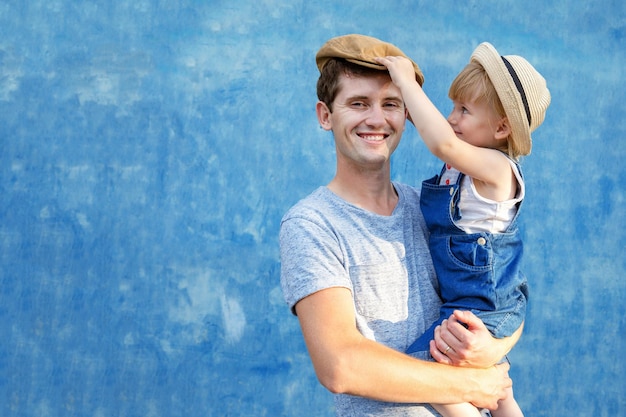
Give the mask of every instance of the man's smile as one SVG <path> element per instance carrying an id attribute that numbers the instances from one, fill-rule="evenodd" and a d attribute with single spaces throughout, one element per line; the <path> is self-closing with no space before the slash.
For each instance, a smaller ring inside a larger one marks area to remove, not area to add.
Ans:
<path id="1" fill-rule="evenodd" d="M 385 140 L 388 136 L 388 134 L 382 133 L 357 133 L 358 136 L 362 139 L 373 142 L 379 142 Z"/>

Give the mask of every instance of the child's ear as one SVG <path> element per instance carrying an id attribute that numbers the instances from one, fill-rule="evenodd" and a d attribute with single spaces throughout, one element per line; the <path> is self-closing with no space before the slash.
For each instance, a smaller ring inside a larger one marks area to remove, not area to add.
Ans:
<path id="1" fill-rule="evenodd" d="M 511 133 L 511 129 L 509 121 L 507 117 L 503 117 L 505 118 L 501 119 L 497 127 L 495 134 L 495 138 L 499 140 L 506 139 L 508 138 Z"/>

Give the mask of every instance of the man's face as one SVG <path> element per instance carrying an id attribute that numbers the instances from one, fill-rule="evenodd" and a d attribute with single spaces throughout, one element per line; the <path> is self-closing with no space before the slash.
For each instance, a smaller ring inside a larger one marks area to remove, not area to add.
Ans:
<path id="1" fill-rule="evenodd" d="M 337 150 L 338 164 L 348 164 L 359 169 L 379 169 L 389 162 L 390 157 L 398 145 L 405 127 L 406 113 L 400 90 L 394 85 L 386 71 L 374 76 L 350 76 L 342 75 L 339 84 L 339 91 L 333 103 L 333 110 L 331 114 L 323 103 L 318 103 L 318 117 L 323 128 L 333 131 Z"/>

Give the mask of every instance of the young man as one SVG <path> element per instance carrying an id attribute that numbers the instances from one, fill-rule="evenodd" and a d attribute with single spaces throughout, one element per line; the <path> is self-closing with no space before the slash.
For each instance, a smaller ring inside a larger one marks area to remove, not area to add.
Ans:
<path id="1" fill-rule="evenodd" d="M 319 51 L 316 58 L 319 69 L 317 115 L 321 127 L 334 133 L 337 158 L 336 175 L 327 186 L 321 187 L 295 205 L 282 219 L 280 235 L 281 257 L 281 283 L 286 301 L 298 317 L 314 368 L 321 383 L 334 394 L 337 416 L 429 416 L 437 414 L 426 403 L 470 402 L 479 407 L 495 407 L 511 384 L 507 364 L 492 366 L 512 348 L 522 329 L 510 338 L 494 340 L 481 321 L 468 312 L 458 313 L 442 324 L 431 347 L 431 355 L 441 363 L 428 362 L 402 353 L 437 317 L 441 302 L 437 293 L 437 283 L 427 244 L 427 231 L 419 206 L 419 192 L 413 187 L 390 181 L 390 158 L 401 139 L 407 115 L 400 91 L 393 83 L 385 67 L 375 62 L 377 57 L 406 55 L 393 45 L 363 35 L 348 35 L 329 40 Z M 422 83 L 424 78 L 415 63 L 416 80 Z"/>

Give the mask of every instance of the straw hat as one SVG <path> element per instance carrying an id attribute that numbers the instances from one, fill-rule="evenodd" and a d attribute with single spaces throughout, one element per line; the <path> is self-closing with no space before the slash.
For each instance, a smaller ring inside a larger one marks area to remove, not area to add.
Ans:
<path id="1" fill-rule="evenodd" d="M 470 59 L 479 63 L 486 71 L 503 105 L 507 117 L 511 125 L 512 132 L 509 144 L 509 154 L 516 155 L 530 155 L 532 144 L 531 134 L 544 120 L 546 111 L 551 101 L 551 96 L 544 79 L 527 60 L 521 57 L 513 55 L 501 56 L 490 43 L 484 42 L 476 48 Z"/>
<path id="2" fill-rule="evenodd" d="M 342 58 L 352 63 L 374 69 L 387 71 L 386 67 L 376 62 L 375 58 L 379 57 L 394 56 L 402 56 L 411 59 L 394 45 L 369 36 L 354 34 L 350 34 L 333 38 L 329 40 L 321 47 L 316 56 L 316 62 L 320 72 L 326 63 L 332 58 Z M 413 65 L 418 83 L 422 85 L 424 81 L 424 77 L 418 65 L 412 60 Z"/>

